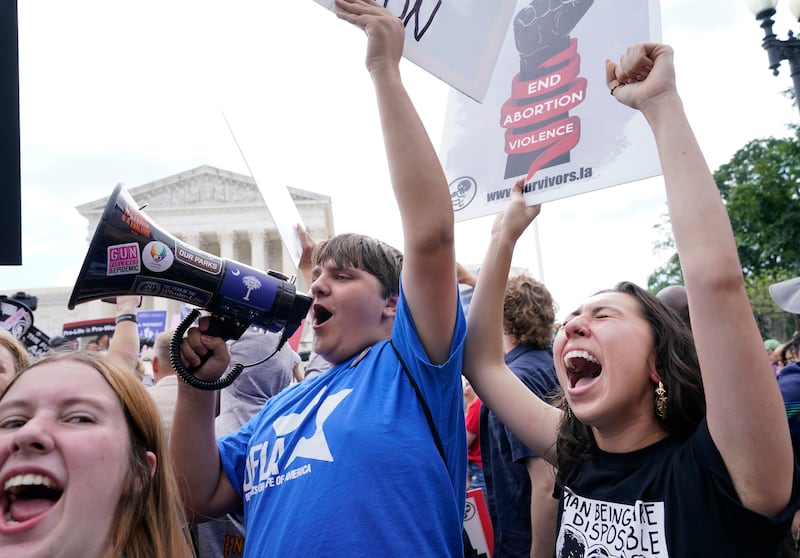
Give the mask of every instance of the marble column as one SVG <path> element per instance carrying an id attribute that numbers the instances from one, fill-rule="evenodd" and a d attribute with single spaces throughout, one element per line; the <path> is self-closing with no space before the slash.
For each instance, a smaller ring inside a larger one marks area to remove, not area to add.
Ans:
<path id="1" fill-rule="evenodd" d="M 281 264 L 280 271 L 289 277 L 296 277 L 298 273 L 298 269 L 294 262 L 292 257 L 281 241 L 280 249 L 281 251 Z"/>
<path id="2" fill-rule="evenodd" d="M 266 234 L 264 230 L 249 230 L 249 235 L 251 250 L 251 263 L 252 267 L 261 270 L 266 270 L 265 251 L 265 244 Z"/>
<path id="3" fill-rule="evenodd" d="M 234 231 L 224 231 L 217 234 L 220 245 L 220 256 L 231 260 L 235 260 L 234 255 Z"/>
<path id="4" fill-rule="evenodd" d="M 200 245 L 200 232 L 190 232 L 182 235 L 185 239 L 186 244 L 198 249 L 203 249 Z"/>

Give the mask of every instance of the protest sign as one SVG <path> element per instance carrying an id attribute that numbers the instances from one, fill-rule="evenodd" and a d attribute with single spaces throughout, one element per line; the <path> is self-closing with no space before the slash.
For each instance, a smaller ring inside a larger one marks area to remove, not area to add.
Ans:
<path id="1" fill-rule="evenodd" d="M 585 0 L 550 2 L 546 10 L 534 2 L 523 0 L 517 4 L 486 97 L 481 105 L 456 92 L 451 92 L 440 150 L 457 221 L 500 212 L 510 197 L 510 188 L 520 176 L 526 179 L 524 194 L 530 205 L 660 175 L 660 167 L 651 131 L 640 113 L 615 101 L 606 84 L 605 59 L 617 59 L 635 42 L 660 40 L 660 17 L 658 0 L 618 0 L 610 3 Z"/>
<path id="2" fill-rule="evenodd" d="M 253 110 L 231 106 L 221 114 L 227 125 L 243 159 L 263 198 L 285 248 L 295 267 L 298 267 L 302 253 L 302 248 L 296 228 L 298 225 L 303 226 L 303 221 L 287 187 L 288 179 L 281 176 L 280 170 L 271 166 L 272 161 L 263 156 L 263 132 L 256 127 L 243 125 L 249 120 L 258 121 L 253 115 Z M 258 155 L 249 161 L 245 153 Z"/>
<path id="3" fill-rule="evenodd" d="M 62 327 L 62 336 L 69 340 L 92 336 L 96 337 L 107 334 L 113 335 L 115 328 L 115 317 L 103 318 L 64 323 Z"/>
<path id="4" fill-rule="evenodd" d="M 508 26 L 516 0 L 461 0 L 457 1 L 431 0 L 384 0 L 377 2 L 403 21 L 406 31 L 404 54 L 406 58 L 468 96 L 480 102 L 484 99 Z M 314 0 L 330 10 L 334 9 L 333 0 Z"/>
<path id="5" fill-rule="evenodd" d="M 470 543 L 476 552 L 479 558 L 492 558 L 494 542 L 493 529 L 484 494 L 481 488 L 467 490 L 464 523 L 464 528 L 469 538 Z"/>
<path id="6" fill-rule="evenodd" d="M 140 339 L 155 341 L 156 336 L 166 330 L 167 318 L 167 310 L 141 310 L 137 312 L 138 331 Z"/>

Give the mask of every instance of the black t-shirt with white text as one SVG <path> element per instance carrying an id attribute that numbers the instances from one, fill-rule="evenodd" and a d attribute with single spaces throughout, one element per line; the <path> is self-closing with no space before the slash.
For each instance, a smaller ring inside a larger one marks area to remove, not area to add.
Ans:
<path id="1" fill-rule="evenodd" d="M 686 441 L 669 437 L 651 446 L 631 453 L 613 454 L 597 450 L 595 457 L 576 466 L 566 477 L 559 504 L 559 529 L 556 552 L 557 558 L 643 558 L 774 557 L 789 528 L 793 514 L 800 504 L 797 467 L 790 504 L 777 518 L 769 518 L 744 508 L 739 499 L 723 461 L 710 436 L 707 425 L 704 420 Z"/>

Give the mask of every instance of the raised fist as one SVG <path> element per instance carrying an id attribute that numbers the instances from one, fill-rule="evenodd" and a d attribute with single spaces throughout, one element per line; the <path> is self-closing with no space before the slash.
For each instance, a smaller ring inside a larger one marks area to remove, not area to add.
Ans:
<path id="1" fill-rule="evenodd" d="M 516 47 L 522 58 L 528 57 L 570 33 L 578 22 L 593 4 L 593 0 L 532 0 L 530 4 L 518 12 L 514 20 L 514 28 Z"/>

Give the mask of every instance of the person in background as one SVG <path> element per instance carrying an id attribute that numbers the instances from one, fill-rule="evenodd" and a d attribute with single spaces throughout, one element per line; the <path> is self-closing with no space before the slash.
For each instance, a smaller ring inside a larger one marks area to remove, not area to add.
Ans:
<path id="1" fill-rule="evenodd" d="M 302 360 L 299 354 L 293 351 L 292 379 L 294 383 L 300 382 L 305 379 L 304 372 L 302 364 Z"/>
<path id="2" fill-rule="evenodd" d="M 764 347 L 770 361 L 774 373 L 777 375 L 782 367 L 785 365 L 782 359 L 781 351 L 779 350 L 784 346 L 778 340 L 769 338 L 764 341 Z"/>
<path id="3" fill-rule="evenodd" d="M 466 412 L 470 405 L 477 397 L 471 385 L 467 379 L 462 376 L 462 387 L 464 399 L 464 412 Z"/>
<path id="4" fill-rule="evenodd" d="M 335 0 L 336 15 L 367 33 L 366 64 L 375 90 L 392 186 L 402 222 L 404 253 L 374 238 L 348 232 L 317 244 L 312 257 L 313 350 L 333 365 L 327 372 L 283 391 L 267 401 L 260 413 L 235 433 L 216 440 L 214 435 L 213 394 L 180 383 L 171 439 L 176 470 L 182 479 L 186 509 L 196 517 L 216 517 L 245 507 L 245 556 L 271 555 L 292 558 L 369 555 L 463 557 L 462 535 L 465 506 L 466 449 L 461 372 L 465 322 L 458 298 L 454 243 L 454 218 L 448 184 L 430 139 L 403 85 L 400 73 L 405 28 L 399 18 L 370 0 Z M 219 378 L 230 360 L 225 342 L 203 334 L 209 324 L 202 318 L 198 327 L 190 328 L 181 348 L 185 366 L 197 367 L 196 376 L 207 381 Z M 424 479 L 407 492 L 396 488 L 412 479 Z M 303 525 L 330 526 L 308 532 Z"/>
<path id="5" fill-rule="evenodd" d="M 467 489 L 479 488 L 485 491 L 486 485 L 481 454 L 480 423 L 481 402 L 467 379 L 462 377 L 465 402 L 465 422 L 467 434 L 467 452 L 468 466 Z M 466 316 L 468 310 L 468 300 L 471 295 L 478 277 L 457 261 L 457 282 L 459 283 L 461 300 L 463 310 Z"/>
<path id="6" fill-rule="evenodd" d="M 480 432 L 480 417 L 481 401 L 473 391 L 469 382 L 464 380 L 465 402 L 468 397 L 470 400 L 466 408 L 465 419 L 465 423 L 467 438 L 468 482 L 467 489 L 486 489 L 481 455 Z M 467 395 L 467 391 L 471 393 L 471 397 Z"/>
<path id="7" fill-rule="evenodd" d="M 558 500 L 553 497 L 555 485 L 555 471 L 548 461 L 529 447 L 509 429 L 491 409 L 483 405 L 480 419 L 481 454 L 484 458 L 484 471 L 488 496 L 488 507 L 494 530 L 494 558 L 551 558 L 555 542 Z M 521 380 L 525 387 L 543 401 L 552 398 L 559 389 L 553 362 L 552 343 L 552 330 L 555 319 L 555 305 L 550 291 L 540 282 L 525 273 L 508 279 L 505 289 L 503 307 L 503 339 L 504 361 L 513 374 Z"/>
<path id="8" fill-rule="evenodd" d="M 26 368 L 31 364 L 31 358 L 24 346 L 18 340 L 5 330 L 0 330 L 0 394 L 17 374 Z"/>
<path id="9" fill-rule="evenodd" d="M 62 336 L 53 336 L 49 341 L 51 351 L 64 352 L 74 351 L 79 349 L 79 343 L 77 339 L 68 339 Z"/>
<path id="10" fill-rule="evenodd" d="M 154 350 L 155 337 L 140 337 L 139 360 L 144 369 L 144 374 L 143 383 L 147 388 L 152 387 L 155 383 L 152 367 L 152 357 Z"/>
<path id="11" fill-rule="evenodd" d="M 778 348 L 782 343 L 776 339 L 770 338 L 764 341 L 764 346 L 766 351 L 769 356 L 771 356 L 773 351 Z"/>
<path id="12" fill-rule="evenodd" d="M 108 351 L 110 344 L 110 337 L 108 333 L 104 333 L 97 336 L 95 340 L 97 347 L 97 351 Z M 139 297 L 133 297 L 139 300 Z"/>
<path id="13" fill-rule="evenodd" d="M 784 365 L 779 371 L 777 378 L 784 405 L 786 416 L 789 424 L 793 449 L 796 459 L 800 462 L 800 365 L 795 362 Z M 800 278 L 793 278 L 770 286 L 769 291 L 776 304 L 784 311 L 795 314 L 800 314 Z M 792 539 L 794 548 L 800 553 L 800 509 L 793 518 L 791 530 Z M 800 335 L 796 333 L 787 345 L 796 347 L 800 346 Z M 774 347 L 773 354 L 778 351 L 780 347 Z M 765 343 L 766 349 L 769 341 L 768 339 Z"/>
<path id="14" fill-rule="evenodd" d="M 522 192 L 524 180 L 515 182 L 507 211 L 496 219 L 469 315 L 464 372 L 481 398 L 514 433 L 558 468 L 559 508 L 555 556 L 616 555 L 622 547 L 629 555 L 746 558 L 777 555 L 800 503 L 799 479 L 780 391 L 769 365 L 745 289 L 735 241 L 727 213 L 689 124 L 676 88 L 672 48 L 663 44 L 643 43 L 631 46 L 617 63 L 606 61 L 607 85 L 617 101 L 641 111 L 653 132 L 662 167 L 670 217 L 687 289 L 692 330 L 687 329 L 665 305 L 645 290 L 627 282 L 592 295 L 566 318 L 553 344 L 554 364 L 564 396 L 557 406 L 549 405 L 525 389 L 504 362 L 501 333 L 504 285 L 517 239 L 540 211 L 539 206 L 526 207 Z M 582 250 L 594 250 L 589 234 L 584 244 L 564 247 L 579 261 Z"/>
<path id="15" fill-rule="evenodd" d="M 688 300 L 685 286 L 681 285 L 669 285 L 656 293 L 656 297 L 666 306 L 674 310 L 685 324 L 691 329 L 691 322 L 689 312 Z"/>
<path id="16" fill-rule="evenodd" d="M 461 300 L 462 305 L 465 315 L 468 314 L 469 304 L 477 279 L 477 273 L 473 273 L 460 263 L 457 263 L 457 280 L 459 284 Z"/>
<path id="17" fill-rule="evenodd" d="M 787 417 L 789 424 L 792 442 L 796 458 L 800 461 L 800 366 L 793 361 L 782 368 L 777 377 L 778 385 L 781 392 Z"/>
<path id="18" fill-rule="evenodd" d="M 780 359 L 783 363 L 784 367 L 797 362 L 798 348 L 800 348 L 800 335 L 796 334 L 780 348 Z M 779 375 L 783 370 L 779 370 Z"/>
<path id="19" fill-rule="evenodd" d="M 74 352 L 48 354 L 19 374 L 0 396 L 0 478 L 5 487 L 0 499 L 4 513 L 0 520 L 0 548 L 3 556 L 33 558 L 190 558 L 193 554 L 183 517 L 176 483 L 157 411 L 143 385 L 119 361 L 96 353 Z"/>
<path id="20" fill-rule="evenodd" d="M 148 392 L 156 403 L 165 433 L 168 439 L 171 432 L 173 416 L 178 388 L 178 377 L 175 369 L 172 365 L 169 354 L 171 341 L 175 330 L 167 330 L 157 335 L 153 347 L 153 351 L 151 355 L 151 364 L 155 383 L 148 388 Z"/>
<path id="21" fill-rule="evenodd" d="M 312 350 L 310 353 L 309 358 L 303 368 L 303 381 L 316 377 L 325 373 L 331 368 L 331 363 L 324 359 L 323 357 Z"/>

